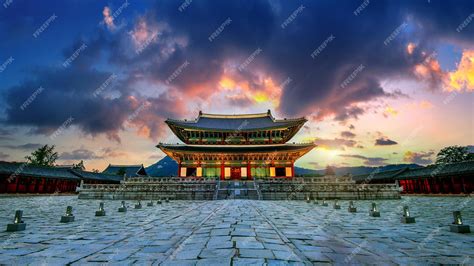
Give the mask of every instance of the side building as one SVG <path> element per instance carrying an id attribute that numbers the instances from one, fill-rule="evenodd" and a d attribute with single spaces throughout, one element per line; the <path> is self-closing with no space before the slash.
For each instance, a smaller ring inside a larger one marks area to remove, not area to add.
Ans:
<path id="1" fill-rule="evenodd" d="M 161 143 L 156 146 L 178 163 L 178 177 L 218 178 L 224 180 L 235 179 L 233 180 L 261 178 L 291 178 L 295 177 L 294 166 L 295 161 L 315 147 L 314 143 L 298 144 L 291 144 L 287 143 L 300 129 L 307 120 L 303 118 L 289 119 L 275 119 L 269 109 L 266 113 L 233 115 L 207 114 L 200 112 L 197 118 L 192 120 L 179 120 L 169 119 L 165 121 L 173 132 L 185 144 L 167 144 Z"/>

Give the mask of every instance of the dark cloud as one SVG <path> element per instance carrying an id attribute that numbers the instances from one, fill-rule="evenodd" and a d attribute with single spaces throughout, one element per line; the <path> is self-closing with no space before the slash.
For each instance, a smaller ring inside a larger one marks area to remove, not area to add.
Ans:
<path id="1" fill-rule="evenodd" d="M 84 148 L 79 148 L 81 149 L 74 150 L 70 152 L 64 152 L 59 155 L 59 159 L 62 160 L 86 160 L 102 158 L 95 154 L 95 152 L 89 150 Z"/>
<path id="2" fill-rule="evenodd" d="M 399 143 L 395 141 L 385 137 L 382 137 L 377 139 L 376 138 L 375 145 L 378 146 L 395 145 Z"/>
<path id="3" fill-rule="evenodd" d="M 364 160 L 364 165 L 369 166 L 378 166 L 385 165 L 387 160 L 386 158 L 378 157 L 368 157 L 360 155 L 347 154 L 342 154 L 341 157 L 350 158 L 352 158 Z"/>
<path id="4" fill-rule="evenodd" d="M 349 131 L 343 131 L 339 134 L 341 134 L 341 137 L 346 138 L 352 138 L 356 137 L 356 134 L 353 133 Z"/>
<path id="5" fill-rule="evenodd" d="M 282 90 L 278 112 L 285 116 L 301 116 L 311 114 L 318 120 L 329 118 L 342 122 L 359 117 L 368 111 L 366 103 L 379 99 L 407 96 L 399 91 L 390 92 L 381 86 L 381 80 L 393 77 L 412 77 L 413 66 L 425 60 L 439 40 L 473 44 L 474 27 L 466 27 L 461 33 L 454 30 L 474 9 L 474 1 L 457 1 L 453 4 L 442 1 L 372 1 L 357 17 L 353 13 L 360 3 L 344 1 L 212 1 L 194 1 L 184 12 L 179 12 L 174 1 L 157 1 L 143 13 L 135 13 L 119 32 L 107 32 L 105 26 L 95 35 L 85 38 L 75 37 L 76 41 L 62 51 L 64 61 L 84 42 L 88 47 L 67 68 L 52 66 L 40 66 L 5 92 L 6 109 L 3 124 L 32 127 L 36 133 L 51 134 L 70 117 L 74 118 L 73 126 L 90 135 L 104 134 L 112 139 L 119 140 L 119 132 L 129 124 L 147 137 L 156 138 L 163 132 L 163 120 L 168 117 L 180 117 L 188 111 L 186 103 L 207 99 L 213 94 L 222 75 L 230 75 L 235 79 L 248 81 L 249 91 L 263 91 L 261 76 L 270 77 L 276 81 L 291 78 L 292 82 Z M 155 31 L 160 34 L 139 53 L 131 37 L 139 32 L 147 38 Z M 119 72 L 116 84 L 96 97 L 94 93 L 115 70 Z M 40 86 L 45 90 L 23 110 L 19 108 Z M 246 68 L 239 72 L 238 67 L 257 49 L 262 50 Z M 249 104 L 248 98 L 229 99 L 229 106 L 243 107 Z M 412 57 L 406 54 L 406 44 L 411 41 L 418 41 L 417 51 Z M 280 25 L 301 5 L 305 7 L 284 29 Z M 207 38 L 228 19 L 232 20 L 212 42 Z M 30 25 L 30 21 L 23 19 L 33 11 L 29 8 L 26 16 L 20 12 L 9 14 L 9 18 L 19 17 L 23 25 Z M 310 55 L 330 36 L 334 37 L 315 58 Z M 407 26 L 386 45 L 384 41 L 405 22 Z M 190 63 L 170 83 L 166 82 L 185 61 Z M 143 103 L 151 104 L 133 119 L 129 119 Z M 1 28 L 8 28 L 10 20 L 3 18 Z M 43 9 L 38 25 L 50 11 Z M 101 7 L 97 11 L 97 21 L 101 19 Z M 43 34 L 42 38 L 55 38 L 50 34 Z M 148 95 L 144 90 L 153 90 L 153 96 Z M 356 144 L 346 140 L 346 146 Z M 59 20 L 52 27 L 59 27 Z"/>
<path id="6" fill-rule="evenodd" d="M 33 143 L 26 143 L 28 144 L 18 145 L 3 145 L 1 146 L 9 149 L 22 150 L 24 151 L 35 150 L 43 146 L 43 144 Z"/>
<path id="7" fill-rule="evenodd" d="M 405 162 L 414 163 L 424 165 L 429 164 L 433 162 L 432 157 L 433 157 L 435 153 L 433 151 L 423 152 L 414 152 L 408 151 L 404 154 L 403 161 Z"/>

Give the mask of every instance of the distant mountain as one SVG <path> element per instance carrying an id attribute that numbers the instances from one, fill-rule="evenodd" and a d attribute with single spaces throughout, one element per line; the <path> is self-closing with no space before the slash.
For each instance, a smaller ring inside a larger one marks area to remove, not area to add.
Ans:
<path id="1" fill-rule="evenodd" d="M 146 171 L 149 176 L 157 177 L 176 176 L 178 169 L 178 163 L 168 156 L 165 156 L 164 158 L 146 168 Z"/>
<path id="2" fill-rule="evenodd" d="M 379 168 L 380 172 L 386 171 L 397 170 L 408 167 L 414 169 L 424 167 L 417 164 L 394 164 L 392 165 L 387 165 L 379 167 L 358 166 L 352 167 L 333 167 L 337 175 L 343 175 L 348 174 L 357 175 L 368 174 L 372 173 L 375 169 Z M 326 169 L 316 170 L 308 169 L 299 167 L 295 167 L 295 171 L 296 175 L 312 175 L 310 174 L 319 175 L 324 175 Z"/>
<path id="3" fill-rule="evenodd" d="M 401 169 L 406 167 L 411 168 L 419 168 L 423 166 L 415 164 L 395 164 L 393 165 L 389 165 L 378 167 L 356 166 L 354 167 L 334 167 L 336 175 L 344 175 L 349 173 L 353 175 L 369 174 L 373 172 L 377 167 L 380 172 L 385 171 L 396 170 Z M 167 156 L 162 159 L 146 168 L 148 175 L 158 177 L 173 176 L 177 175 L 178 168 L 178 164 L 174 160 Z M 295 166 L 295 171 L 296 175 L 324 175 L 325 169 L 317 170 L 309 169 Z"/>

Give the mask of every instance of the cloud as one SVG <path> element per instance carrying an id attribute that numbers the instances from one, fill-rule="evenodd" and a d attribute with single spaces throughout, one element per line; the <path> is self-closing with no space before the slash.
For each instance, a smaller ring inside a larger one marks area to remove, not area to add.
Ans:
<path id="1" fill-rule="evenodd" d="M 81 149 L 77 149 L 70 152 L 63 152 L 59 155 L 59 159 L 62 160 L 86 160 L 102 158 L 95 154 L 95 152 L 89 150 L 84 148 L 79 148 Z"/>
<path id="2" fill-rule="evenodd" d="M 384 111 L 383 114 L 384 117 L 395 116 L 398 114 L 398 111 L 393 108 L 394 107 L 388 106 L 387 106 Z"/>
<path id="3" fill-rule="evenodd" d="M 399 143 L 397 142 L 392 140 L 385 137 L 382 137 L 377 139 L 376 138 L 375 145 L 378 146 L 395 145 Z"/>
<path id="4" fill-rule="evenodd" d="M 9 156 L 9 155 L 2 152 L 0 152 L 0 160 L 4 160 L 10 157 Z"/>
<path id="5" fill-rule="evenodd" d="M 33 143 L 26 143 L 28 144 L 16 145 L 2 145 L 2 147 L 3 147 L 16 150 L 25 150 L 23 151 L 35 150 L 43 146 L 43 144 Z"/>
<path id="6" fill-rule="evenodd" d="M 339 155 L 339 156 L 347 158 L 352 158 L 364 160 L 364 165 L 369 166 L 378 166 L 385 165 L 387 160 L 386 158 L 378 157 L 367 157 L 362 155 L 346 154 L 343 154 Z"/>
<path id="7" fill-rule="evenodd" d="M 404 153 L 403 161 L 406 162 L 424 165 L 429 164 L 433 162 L 432 158 L 434 154 L 434 152 L 433 151 L 425 152 L 416 152 L 408 151 Z"/>
<path id="8" fill-rule="evenodd" d="M 105 6 L 102 12 L 103 16 L 103 21 L 107 26 L 110 30 L 116 29 L 115 28 L 114 19 L 112 15 L 112 12 L 110 8 L 111 7 Z"/>
<path id="9" fill-rule="evenodd" d="M 338 138 L 330 139 L 326 139 L 318 138 L 314 140 L 314 142 L 319 148 L 332 149 L 339 149 L 343 150 L 347 147 L 353 147 L 356 145 L 356 141 L 347 139 Z"/>
<path id="10" fill-rule="evenodd" d="M 346 138 L 353 138 L 357 135 L 349 131 L 343 131 L 340 133 L 341 137 Z"/>
<path id="11" fill-rule="evenodd" d="M 460 21 L 451 19 L 465 17 L 465 10 L 474 10 L 472 1 L 458 1 L 456 5 L 428 5 L 411 1 L 375 2 L 370 4 L 371 13 L 353 17 L 335 16 L 333 11 L 355 10 L 352 2 L 337 2 L 315 1 L 305 2 L 305 9 L 284 30 L 280 26 L 297 7 L 292 1 L 260 1 L 250 4 L 239 1 L 203 1 L 194 1 L 185 13 L 177 12 L 176 2 L 159 1 L 130 16 L 122 15 L 131 22 L 123 25 L 125 34 L 116 34 L 100 27 L 93 35 L 64 49 L 64 60 L 70 57 L 81 44 L 86 43 L 88 47 L 65 69 L 52 64 L 37 67 L 14 85 L 2 91 L 7 104 L 1 121 L 8 126 L 22 126 L 30 128 L 37 134 L 51 134 L 70 117 L 75 118 L 72 127 L 92 136 L 103 134 L 113 140 L 120 141 L 120 133 L 132 126 L 141 136 L 156 139 L 165 132 L 164 118 L 195 114 L 198 108 L 206 110 L 224 106 L 229 110 L 268 105 L 285 117 L 308 116 L 316 120 L 332 119 L 341 122 L 357 119 L 368 111 L 373 101 L 403 97 L 402 92 L 388 91 L 380 81 L 392 78 L 417 77 L 430 80 L 437 86 L 448 76 L 457 90 L 470 90 L 470 52 L 466 50 L 457 71 L 450 76 L 439 70 L 436 60 L 428 58 L 436 43 L 448 40 L 460 45 L 473 44 L 473 27 L 466 27 L 462 32 L 455 32 Z M 15 23 L 29 18 L 29 14 L 7 12 L 5 17 L 0 18 L 0 27 L 8 32 L 17 27 Z M 101 5 L 102 17 L 109 30 L 116 27 L 110 7 Z M 40 85 L 45 90 L 23 111 L 19 108 Z M 97 96 L 93 93 L 114 73 L 119 76 L 113 86 L 108 86 Z M 383 41 L 402 23 L 408 24 L 387 46 Z M 211 43 L 208 38 L 228 17 L 232 20 Z M 335 37 L 315 58 L 310 56 L 330 35 Z M 185 61 L 190 63 L 172 82 L 166 82 Z M 243 70 L 238 67 L 258 49 L 262 50 Z M 128 118 L 144 104 L 148 106 L 134 119 Z M 228 89 L 220 83 L 229 78 L 235 85 Z M 410 55 L 407 51 L 407 44 L 416 43 Z M 350 78 L 350 82 L 341 87 L 341 83 Z M 289 77 L 292 81 L 281 86 Z M 362 70 L 354 74 L 360 66 L 364 66 Z"/>

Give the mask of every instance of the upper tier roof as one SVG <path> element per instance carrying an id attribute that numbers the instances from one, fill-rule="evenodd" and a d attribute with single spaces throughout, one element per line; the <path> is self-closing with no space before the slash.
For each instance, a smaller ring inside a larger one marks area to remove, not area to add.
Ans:
<path id="1" fill-rule="evenodd" d="M 269 109 L 267 113 L 232 115 L 211 114 L 207 114 L 200 112 L 198 117 L 194 120 L 180 120 L 168 119 L 165 121 L 168 125 L 173 126 L 192 129 L 196 129 L 218 131 L 246 131 L 266 129 L 277 128 L 284 128 L 296 125 L 302 124 L 307 121 L 305 118 L 287 119 L 281 119 L 279 120 L 274 118 Z"/>

